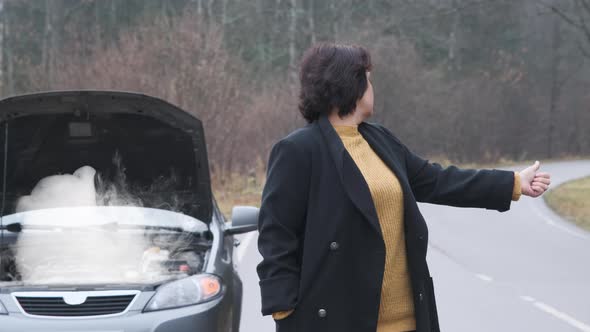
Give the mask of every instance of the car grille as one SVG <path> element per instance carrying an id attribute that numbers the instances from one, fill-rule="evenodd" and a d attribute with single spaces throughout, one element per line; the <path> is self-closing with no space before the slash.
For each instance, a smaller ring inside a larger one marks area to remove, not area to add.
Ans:
<path id="1" fill-rule="evenodd" d="M 97 296 L 87 296 L 83 303 L 71 305 L 67 303 L 62 296 L 14 296 L 25 313 L 38 316 L 71 317 L 96 316 L 118 314 L 124 312 L 133 300 L 136 294 L 127 294 L 123 295 Z"/>

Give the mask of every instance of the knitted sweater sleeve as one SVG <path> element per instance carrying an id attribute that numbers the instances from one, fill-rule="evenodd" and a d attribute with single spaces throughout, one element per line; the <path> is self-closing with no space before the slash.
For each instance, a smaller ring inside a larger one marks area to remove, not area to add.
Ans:
<path id="1" fill-rule="evenodd" d="M 294 310 L 295 309 L 289 309 L 291 310 L 280 311 L 272 313 L 272 315 L 273 319 L 278 320 L 285 318 L 291 314 Z"/>
<path id="2" fill-rule="evenodd" d="M 514 201 L 518 201 L 522 193 L 521 190 L 521 181 L 519 172 L 514 172 L 514 176 L 515 178 L 513 190 L 512 199 Z"/>

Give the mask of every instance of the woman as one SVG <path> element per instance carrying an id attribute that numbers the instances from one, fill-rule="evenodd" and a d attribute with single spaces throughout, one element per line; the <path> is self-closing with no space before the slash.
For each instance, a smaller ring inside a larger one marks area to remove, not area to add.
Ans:
<path id="1" fill-rule="evenodd" d="M 511 202 L 519 199 L 521 194 L 537 198 L 547 189 L 550 182 L 550 174 L 538 172 L 539 162 L 521 171 L 461 169 L 454 166 L 444 168 L 413 153 L 391 131 L 379 124 L 366 121 L 373 113 L 373 90 L 370 79 L 371 62 L 369 53 L 363 47 L 332 44 L 318 44 L 307 51 L 303 58 L 300 74 L 301 88 L 299 110 L 308 123 L 275 143 L 271 149 L 259 216 L 259 234 L 258 247 L 263 259 L 257 267 L 260 283 L 263 315 L 272 314 L 278 331 L 391 332 L 411 331 L 424 332 L 439 331 L 433 283 L 426 261 L 428 237 L 427 227 L 416 202 L 425 202 L 461 207 L 479 207 L 503 212 L 509 210 Z"/>

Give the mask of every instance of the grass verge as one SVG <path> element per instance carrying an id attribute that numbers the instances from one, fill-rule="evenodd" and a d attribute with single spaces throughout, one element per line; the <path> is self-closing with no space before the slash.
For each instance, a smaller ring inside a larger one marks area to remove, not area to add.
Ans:
<path id="1" fill-rule="evenodd" d="M 584 178 L 573 180 L 562 184 L 556 188 L 549 191 L 543 195 L 546 203 L 557 213 L 566 219 L 585 229 L 590 231 L 590 176 Z"/>

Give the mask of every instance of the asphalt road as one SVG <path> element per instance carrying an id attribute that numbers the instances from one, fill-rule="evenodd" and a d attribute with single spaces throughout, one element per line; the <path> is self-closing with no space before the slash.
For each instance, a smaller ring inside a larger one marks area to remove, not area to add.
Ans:
<path id="1" fill-rule="evenodd" d="M 520 200 L 512 203 L 510 210 L 505 212 L 470 208 L 459 208 L 420 203 L 420 209 L 429 225 L 429 249 L 427 258 L 433 278 L 441 328 L 442 332 L 506 332 L 510 331 L 553 332 L 590 332 L 590 233 L 583 230 L 565 221 L 550 210 L 541 198 L 533 198 L 522 196 Z M 235 254 L 239 272 L 244 284 L 244 293 L 241 332 L 275 332 L 274 322 L 270 316 L 263 317 L 260 312 L 260 294 L 255 267 L 261 259 L 256 246 L 256 232 L 240 236 L 242 242 Z M 540 170 L 550 172 L 552 177 L 551 189 L 563 182 L 590 174 L 590 160 L 542 164 Z M 504 169 L 521 170 L 523 165 Z"/>

